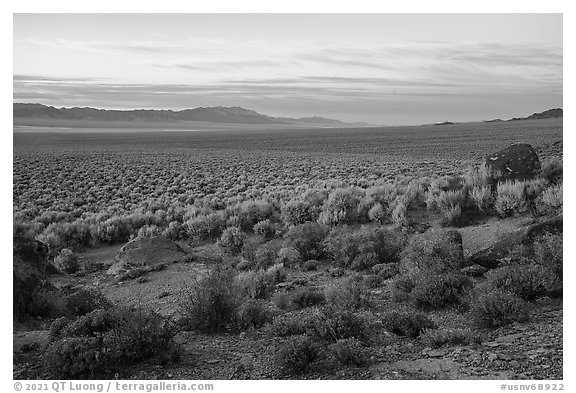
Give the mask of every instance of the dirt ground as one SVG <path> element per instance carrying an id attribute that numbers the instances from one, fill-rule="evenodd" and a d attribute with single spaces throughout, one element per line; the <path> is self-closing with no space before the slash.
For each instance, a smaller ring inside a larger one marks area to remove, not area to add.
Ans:
<path id="1" fill-rule="evenodd" d="M 312 379 L 547 379 L 551 380 L 562 379 L 563 355 L 563 314 L 562 301 L 545 298 L 536 305 L 529 322 L 524 324 L 517 323 L 492 331 L 484 331 L 481 343 L 464 346 L 452 346 L 435 349 L 426 347 L 422 340 L 396 336 L 381 329 L 369 349 L 370 358 L 366 365 L 359 367 L 335 366 L 311 372 L 303 378 Z M 179 333 L 176 338 L 183 348 L 182 360 L 175 364 L 163 366 L 150 362 L 141 363 L 130 368 L 120 378 L 127 379 L 280 379 L 273 365 L 273 359 L 279 345 L 286 340 L 272 335 L 263 329 L 237 334 L 206 335 L 187 331 Z M 189 249 L 196 261 L 174 263 L 159 271 L 150 272 L 142 278 L 120 282 L 105 274 L 120 246 L 109 246 L 89 250 L 83 254 L 84 264 L 100 266 L 100 270 L 88 274 L 72 276 L 66 275 L 52 276 L 51 281 L 57 286 L 80 286 L 97 288 L 113 303 L 151 308 L 164 316 L 178 318 L 180 301 L 188 288 L 211 267 L 206 262 L 219 252 L 212 246 L 202 246 Z M 49 320 L 36 319 L 25 325 L 14 324 L 14 379 L 47 379 L 36 360 L 48 342 Z M 505 220 L 491 219 L 479 225 L 459 229 L 462 234 L 465 253 L 469 255 L 529 222 L 528 218 L 519 217 Z M 323 266 L 312 272 L 292 271 L 286 280 L 295 286 L 302 285 L 321 288 L 334 280 L 330 266 Z M 463 315 L 453 309 L 429 313 L 431 317 L 440 327 L 464 327 L 469 323 Z M 370 290 L 374 306 L 372 313 L 376 320 L 382 311 L 396 306 L 390 302 L 388 283 Z"/>

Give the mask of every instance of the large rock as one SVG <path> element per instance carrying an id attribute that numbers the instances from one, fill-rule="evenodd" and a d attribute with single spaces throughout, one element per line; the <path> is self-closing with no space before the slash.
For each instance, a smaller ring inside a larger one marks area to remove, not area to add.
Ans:
<path id="1" fill-rule="evenodd" d="M 466 265 L 462 243 L 462 236 L 457 230 L 449 230 L 433 229 L 421 234 L 414 235 L 409 243 L 402 253 L 401 258 L 400 269 L 402 273 L 410 275 L 425 272 L 446 272 L 460 269 Z"/>
<path id="2" fill-rule="evenodd" d="M 40 289 L 53 290 L 54 288 L 46 279 L 47 273 L 51 270 L 51 266 L 48 261 L 47 257 L 48 253 L 48 247 L 44 244 L 38 241 L 19 237 L 13 238 L 13 315 L 19 320 L 23 319 L 28 312 L 35 293 Z"/>
<path id="3" fill-rule="evenodd" d="M 493 154 L 488 155 L 485 160 L 485 164 L 490 173 L 496 181 L 515 180 L 528 180 L 534 178 L 539 172 L 541 168 L 540 161 L 535 150 L 531 145 L 522 143 L 512 145 Z"/>
<path id="4" fill-rule="evenodd" d="M 146 267 L 153 267 L 162 264 L 167 264 L 185 260 L 189 255 L 177 243 L 163 236 L 156 236 L 154 237 L 139 237 L 129 242 L 120 249 L 115 257 L 113 265 L 109 268 L 108 273 L 114 275 L 128 271 L 135 268 Z"/>
<path id="5" fill-rule="evenodd" d="M 547 233 L 563 233 L 563 216 L 558 216 L 549 220 L 522 228 L 504 237 L 497 242 L 483 250 L 477 252 L 470 257 L 470 261 L 486 268 L 491 269 L 498 267 L 502 260 L 507 257 L 512 249 L 520 245 L 525 245 L 530 246 L 533 242 L 535 238 Z"/>

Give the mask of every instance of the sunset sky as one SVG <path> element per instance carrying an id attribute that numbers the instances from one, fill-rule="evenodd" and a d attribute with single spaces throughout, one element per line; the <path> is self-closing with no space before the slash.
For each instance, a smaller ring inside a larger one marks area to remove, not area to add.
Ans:
<path id="1" fill-rule="evenodd" d="M 563 105 L 562 14 L 140 14 L 15 14 L 14 19 L 14 102 L 34 102 L 61 107 L 86 106 L 114 109 L 154 108 L 175 110 L 203 106 L 240 106 L 273 116 L 303 117 L 316 115 L 347 121 L 364 121 L 379 124 L 419 124 L 444 121 L 465 121 L 522 116 Z"/>

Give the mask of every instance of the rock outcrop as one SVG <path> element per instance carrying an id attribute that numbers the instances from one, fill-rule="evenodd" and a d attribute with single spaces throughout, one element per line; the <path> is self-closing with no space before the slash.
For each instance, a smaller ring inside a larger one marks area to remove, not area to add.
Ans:
<path id="1" fill-rule="evenodd" d="M 114 275 L 125 272 L 135 268 L 152 267 L 162 264 L 167 264 L 185 260 L 190 255 L 176 243 L 164 236 L 156 236 L 154 237 L 139 237 L 129 242 L 120 249 L 115 257 L 114 262 L 108 271 L 108 274 Z"/>
<path id="2" fill-rule="evenodd" d="M 510 180 L 528 180 L 533 178 L 539 173 L 541 166 L 538 156 L 535 150 L 531 145 L 522 143 L 512 145 L 493 154 L 488 155 L 485 160 L 485 164 L 489 172 L 493 177 L 496 182 Z"/>
<path id="3" fill-rule="evenodd" d="M 16 319 L 22 320 L 28 312 L 35 293 L 40 289 L 53 290 L 53 286 L 47 282 L 46 276 L 53 268 L 49 263 L 47 258 L 48 252 L 48 247 L 39 241 L 18 237 L 13 238 L 13 314 Z"/>
<path id="4" fill-rule="evenodd" d="M 547 233 L 563 233 L 563 219 L 561 215 L 546 221 L 521 228 L 510 234 L 483 250 L 477 252 L 470 257 L 470 261 L 474 264 L 477 264 L 486 268 L 491 269 L 496 268 L 500 264 L 502 259 L 506 258 L 511 250 L 515 247 L 523 244 L 528 246 L 532 244 L 533 240 L 537 237 Z"/>

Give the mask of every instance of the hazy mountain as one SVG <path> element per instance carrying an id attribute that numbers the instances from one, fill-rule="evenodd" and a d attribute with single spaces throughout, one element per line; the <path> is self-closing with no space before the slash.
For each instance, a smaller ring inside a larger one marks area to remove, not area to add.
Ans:
<path id="1" fill-rule="evenodd" d="M 508 121 L 527 120 L 546 119 L 550 118 L 554 118 L 563 117 L 563 109 L 559 108 L 554 108 L 556 109 L 550 109 L 539 113 L 535 113 L 527 117 L 523 118 L 513 118 Z"/>
<path id="2" fill-rule="evenodd" d="M 87 107 L 57 108 L 40 104 L 13 103 L 13 118 L 20 118 L 78 120 L 116 121 L 196 121 L 222 123 L 255 124 L 304 124 L 339 127 L 346 126 L 367 126 L 367 123 L 345 123 L 337 120 L 318 117 L 308 117 L 299 119 L 287 118 L 277 118 L 261 114 L 255 111 L 237 107 L 201 107 L 179 111 L 165 110 L 106 110 Z"/>

